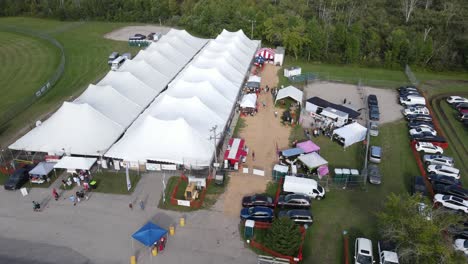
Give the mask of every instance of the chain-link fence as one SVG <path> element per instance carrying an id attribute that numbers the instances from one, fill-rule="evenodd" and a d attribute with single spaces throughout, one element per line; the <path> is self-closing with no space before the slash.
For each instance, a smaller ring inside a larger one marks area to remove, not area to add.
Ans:
<path id="1" fill-rule="evenodd" d="M 417 87 L 420 84 L 418 80 L 412 71 L 409 65 L 406 65 L 405 68 L 405 73 L 408 79 L 411 83 L 412 84 Z"/>
<path id="2" fill-rule="evenodd" d="M 10 107 L 4 112 L 0 116 L 0 127 L 4 126 L 16 116 L 22 112 L 42 97 L 53 87 L 63 74 L 66 60 L 63 46 L 55 39 L 49 35 L 32 31 L 27 29 L 10 26 L 0 26 L 0 30 L 16 33 L 28 35 L 46 40 L 59 49 L 61 53 L 61 59 L 59 64 L 53 75 L 41 86 L 37 89 L 35 93 L 27 97 L 23 98 L 18 98 L 18 101 Z"/>

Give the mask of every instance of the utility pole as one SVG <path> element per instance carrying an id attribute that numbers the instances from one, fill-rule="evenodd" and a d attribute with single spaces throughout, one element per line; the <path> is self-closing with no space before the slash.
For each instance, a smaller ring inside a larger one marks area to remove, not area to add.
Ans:
<path id="1" fill-rule="evenodd" d="M 217 134 L 216 135 L 217 125 L 216 125 L 210 129 L 210 132 L 213 132 L 213 136 L 210 136 L 210 139 L 214 139 L 214 147 L 215 159 L 215 163 L 218 163 L 217 158 L 217 144 L 216 140 Z"/>
<path id="2" fill-rule="evenodd" d="M 254 23 L 256 23 L 256 20 L 249 20 L 250 23 L 251 21 L 251 40 L 253 40 L 253 33 L 254 27 Z"/>

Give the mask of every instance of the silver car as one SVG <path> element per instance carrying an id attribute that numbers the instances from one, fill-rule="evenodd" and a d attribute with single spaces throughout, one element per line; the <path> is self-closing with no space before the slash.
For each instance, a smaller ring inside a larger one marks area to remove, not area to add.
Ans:
<path id="1" fill-rule="evenodd" d="M 454 165 L 454 161 L 452 157 L 441 155 L 424 155 L 423 157 L 423 161 L 424 161 L 426 165 L 443 165 L 451 167 L 455 166 Z"/>
<path id="2" fill-rule="evenodd" d="M 379 167 L 375 164 L 369 164 L 368 167 L 368 174 L 369 182 L 372 184 L 377 184 L 375 185 L 381 184 L 381 175 Z"/>
<path id="3" fill-rule="evenodd" d="M 370 161 L 375 163 L 379 163 L 381 162 L 382 154 L 382 148 L 378 146 L 371 146 L 370 149 L 370 154 L 369 159 Z"/>
<path id="4" fill-rule="evenodd" d="M 379 135 L 379 131 L 378 122 L 372 121 L 371 121 L 369 125 L 370 128 L 369 131 L 370 136 L 377 136 Z"/>

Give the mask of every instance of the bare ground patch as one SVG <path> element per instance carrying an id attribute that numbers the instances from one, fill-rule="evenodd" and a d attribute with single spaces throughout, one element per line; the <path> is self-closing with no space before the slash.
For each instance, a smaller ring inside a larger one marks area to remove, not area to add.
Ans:
<path id="1" fill-rule="evenodd" d="M 129 26 L 117 29 L 104 35 L 104 37 L 110 39 L 120 41 L 128 41 L 128 38 L 132 36 L 137 33 L 145 35 L 147 35 L 153 32 L 159 32 L 163 34 L 164 35 L 172 28 L 168 27 L 152 25 L 145 25 L 143 26 Z"/>

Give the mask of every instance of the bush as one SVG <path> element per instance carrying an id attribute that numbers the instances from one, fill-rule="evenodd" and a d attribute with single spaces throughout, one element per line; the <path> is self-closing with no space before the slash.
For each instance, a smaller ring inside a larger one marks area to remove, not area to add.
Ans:
<path id="1" fill-rule="evenodd" d="M 266 236 L 266 246 L 271 249 L 279 253 L 289 256 L 293 256 L 297 254 L 301 243 L 301 234 L 298 226 L 290 219 L 286 217 L 281 217 L 274 221 Z"/>

